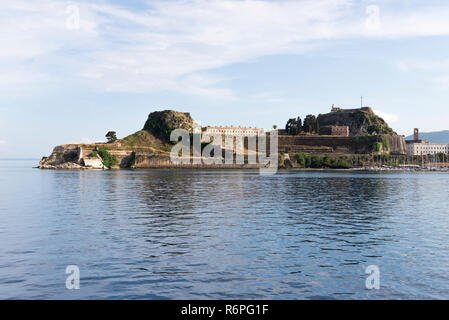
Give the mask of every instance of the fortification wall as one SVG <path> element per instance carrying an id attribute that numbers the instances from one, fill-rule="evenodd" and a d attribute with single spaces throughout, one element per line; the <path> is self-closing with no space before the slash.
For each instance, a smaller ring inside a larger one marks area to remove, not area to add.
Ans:
<path id="1" fill-rule="evenodd" d="M 331 153 L 335 152 L 342 153 L 355 153 L 366 154 L 372 152 L 374 143 L 379 141 L 379 137 L 375 136 L 345 137 L 329 136 L 279 136 L 279 152 L 294 153 L 304 149 L 304 152 L 309 149 L 309 153 Z"/>
<path id="2" fill-rule="evenodd" d="M 404 136 L 394 135 L 390 135 L 392 136 L 388 136 L 388 138 L 390 149 L 390 154 L 391 154 L 399 155 L 406 154 L 406 144 Z"/>

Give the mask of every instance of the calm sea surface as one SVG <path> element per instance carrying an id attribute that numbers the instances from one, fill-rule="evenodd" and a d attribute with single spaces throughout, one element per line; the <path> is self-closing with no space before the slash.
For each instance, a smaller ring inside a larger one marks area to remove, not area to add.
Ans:
<path id="1" fill-rule="evenodd" d="M 274 176 L 261 176 L 255 171 L 48 171 L 31 169 L 38 161 L 0 161 L 0 298 L 79 299 L 372 299 L 449 298 L 449 175 L 444 173 L 388 173 L 306 172 L 283 171 Z M 65 289 L 67 265 L 78 265 L 81 278 L 80 290 Z M 365 289 L 366 268 L 370 265 L 378 265 L 380 272 L 380 290 Z"/>

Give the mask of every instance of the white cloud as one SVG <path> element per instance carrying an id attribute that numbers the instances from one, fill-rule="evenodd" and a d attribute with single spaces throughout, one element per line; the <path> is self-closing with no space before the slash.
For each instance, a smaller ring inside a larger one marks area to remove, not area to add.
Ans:
<path id="1" fill-rule="evenodd" d="M 435 78 L 434 77 L 434 81 L 435 81 L 445 86 L 449 87 L 449 74 L 447 74 L 445 75 L 439 76 Z"/>
<path id="2" fill-rule="evenodd" d="M 6 144 L 6 141 L 2 140 L 0 140 L 0 145 Z"/>
<path id="3" fill-rule="evenodd" d="M 429 81 L 445 86 L 449 86 L 449 59 L 434 60 L 418 59 L 414 59 L 410 60 L 405 60 L 396 62 L 395 65 L 400 71 L 405 72 L 411 72 L 415 74 L 419 74 L 423 78 Z"/>
<path id="4" fill-rule="evenodd" d="M 376 114 L 382 118 L 388 123 L 394 123 L 399 121 L 399 116 L 396 114 L 386 113 L 379 110 L 373 110 L 375 114 Z"/>
<path id="5" fill-rule="evenodd" d="M 1 37 L 0 66 L 3 70 L 0 84 L 8 85 L 8 78 L 12 80 L 11 85 L 25 84 L 32 82 L 44 85 L 46 81 L 73 81 L 88 84 L 103 91 L 141 92 L 168 90 L 227 99 L 236 99 L 232 91 L 224 87 L 222 79 L 212 78 L 209 71 L 233 64 L 252 60 L 263 56 L 286 53 L 297 54 L 308 52 L 332 40 L 351 38 L 390 38 L 437 35 L 449 35 L 449 4 L 407 11 L 387 7 L 386 1 L 379 4 L 377 28 L 372 28 L 368 22 L 375 10 L 368 10 L 351 0 L 258 1 L 252 0 L 194 0 L 150 1 L 147 8 L 133 9 L 129 7 L 108 4 L 85 2 L 70 2 L 79 6 L 80 18 L 80 30 L 71 30 L 66 27 L 68 3 L 52 0 L 29 1 L 21 0 L 3 0 L 0 5 L 0 30 L 4 30 Z"/>
<path id="6" fill-rule="evenodd" d="M 0 86 L 4 86 L 22 84 L 28 84 L 37 83 L 50 80 L 51 76 L 47 74 L 32 69 L 28 69 L 22 66 L 4 66 L 0 75 Z"/>
<path id="7" fill-rule="evenodd" d="M 252 95 L 250 98 L 254 100 L 265 102 L 274 103 L 280 103 L 288 101 L 286 100 L 288 99 L 284 98 L 282 94 L 277 92 L 263 92 Z"/>
<path id="8" fill-rule="evenodd" d="M 439 60 L 412 59 L 397 61 L 395 64 L 398 69 L 402 71 L 413 71 L 424 70 L 428 71 L 432 70 L 434 71 L 449 70 L 449 59 Z"/>

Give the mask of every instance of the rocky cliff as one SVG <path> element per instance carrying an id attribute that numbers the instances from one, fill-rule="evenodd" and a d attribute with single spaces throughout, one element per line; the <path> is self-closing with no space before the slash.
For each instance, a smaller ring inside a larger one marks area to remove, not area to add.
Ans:
<path id="1" fill-rule="evenodd" d="M 92 155 L 92 151 L 99 145 L 95 144 L 66 144 L 54 148 L 52 154 L 48 157 L 43 157 L 39 166 L 42 169 L 107 169 L 102 160 L 98 155 Z"/>
<path id="2" fill-rule="evenodd" d="M 171 132 L 175 129 L 185 129 L 191 133 L 193 128 L 193 120 L 189 113 L 178 112 L 171 110 L 163 110 L 165 111 L 154 112 L 149 115 L 143 129 L 149 132 L 156 137 L 161 139 L 165 141 L 170 141 L 170 136 Z"/>
<path id="3" fill-rule="evenodd" d="M 130 168 L 135 169 L 150 169 L 197 168 L 210 169 L 219 168 L 223 169 L 228 168 L 239 168 L 243 169 L 252 168 L 261 168 L 259 164 L 252 165 L 247 163 L 239 165 L 235 164 L 177 164 L 172 163 L 169 153 L 170 149 L 164 151 L 151 146 L 134 145 L 132 148 L 121 140 L 113 144 L 99 144 L 79 145 L 75 144 L 56 146 L 49 157 L 43 157 L 38 168 L 45 169 L 109 169 L 98 155 L 92 156 L 96 148 L 101 147 L 107 148 L 107 152 L 117 160 L 118 164 L 111 169 L 126 169 Z"/>
<path id="4" fill-rule="evenodd" d="M 325 114 L 320 114 L 317 119 L 321 131 L 329 131 L 331 126 L 349 126 L 350 136 L 363 136 L 370 135 L 374 133 L 381 134 L 394 134 L 393 130 L 388 125 L 382 118 L 376 115 L 370 107 L 366 107 L 358 109 L 341 109 Z"/>

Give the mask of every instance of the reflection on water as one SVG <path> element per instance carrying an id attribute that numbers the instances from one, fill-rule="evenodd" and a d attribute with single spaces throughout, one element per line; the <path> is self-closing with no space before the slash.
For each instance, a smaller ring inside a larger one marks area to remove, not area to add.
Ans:
<path id="1" fill-rule="evenodd" d="M 448 175 L 443 173 L 411 173 L 281 172 L 274 176 L 260 176 L 257 171 L 43 171 L 29 168 L 34 164 L 28 161 L 0 161 L 0 298 L 138 298 L 217 299 L 254 298 L 290 299 L 319 298 L 335 299 L 410 298 L 449 298 L 448 270 L 449 266 L 449 224 Z M 65 288 L 65 266 L 79 265 L 81 273 L 81 290 L 70 291 Z M 365 285 L 365 267 L 373 264 L 379 266 L 381 274 L 381 290 L 366 290 Z"/>

